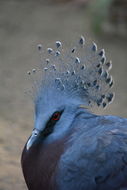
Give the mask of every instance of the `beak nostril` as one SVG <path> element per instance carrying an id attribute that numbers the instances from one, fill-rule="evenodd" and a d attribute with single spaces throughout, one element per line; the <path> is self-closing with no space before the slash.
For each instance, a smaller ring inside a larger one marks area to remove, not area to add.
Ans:
<path id="1" fill-rule="evenodd" d="M 34 129 L 32 133 L 33 136 L 37 136 L 39 133 L 39 131 L 35 129 Z"/>

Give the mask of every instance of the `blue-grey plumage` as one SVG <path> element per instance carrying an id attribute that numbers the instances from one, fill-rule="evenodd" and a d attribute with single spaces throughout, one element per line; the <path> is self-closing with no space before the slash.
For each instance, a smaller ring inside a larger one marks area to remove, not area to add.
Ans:
<path id="1" fill-rule="evenodd" d="M 47 53 L 44 52 L 42 45 L 38 46 L 39 51 L 44 53 L 44 60 L 42 60 L 41 70 L 34 69 L 32 74 L 36 75 L 40 72 L 41 76 L 35 84 L 35 122 L 34 129 L 24 148 L 22 156 L 22 166 L 25 179 L 29 190 L 123 190 L 127 190 L 127 119 L 115 116 L 99 116 L 88 111 L 88 107 L 96 104 L 105 108 L 108 104 L 112 102 L 115 94 L 110 91 L 113 84 L 113 80 L 108 71 L 111 69 L 111 62 L 106 63 L 105 52 L 103 49 L 99 52 L 97 50 L 97 46 L 94 42 L 92 46 L 87 46 L 83 35 L 73 49 L 63 53 L 62 44 L 60 41 L 56 41 L 56 50 L 47 47 Z M 31 76 L 31 71 L 27 73 Z M 102 57 L 105 60 L 102 62 Z"/>
<path id="2" fill-rule="evenodd" d="M 87 112 L 84 110 L 81 115 L 76 118 L 72 124 L 75 129 L 72 135 L 69 140 L 69 144 L 67 149 L 63 155 L 62 155 L 58 165 L 57 177 L 57 181 L 60 190 L 77 190 L 75 189 L 82 190 L 116 190 L 122 188 L 122 185 L 127 187 L 127 120 L 119 117 L 113 116 L 97 116 Z"/>

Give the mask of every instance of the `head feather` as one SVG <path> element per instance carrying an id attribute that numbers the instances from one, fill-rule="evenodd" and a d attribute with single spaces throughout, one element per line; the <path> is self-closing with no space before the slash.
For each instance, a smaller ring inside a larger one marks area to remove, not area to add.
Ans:
<path id="1" fill-rule="evenodd" d="M 106 62 L 106 58 L 104 49 L 98 51 L 97 45 L 93 42 L 91 45 L 87 44 L 85 39 L 82 35 L 79 40 L 76 42 L 75 46 L 67 50 L 64 49 L 62 44 L 60 41 L 56 41 L 54 49 L 48 47 L 45 51 L 40 43 L 38 46 L 38 49 L 41 55 L 41 67 L 38 69 L 33 69 L 32 72 L 28 72 L 29 75 L 33 74 L 39 76 L 35 83 L 34 89 L 35 89 L 35 98 L 36 102 L 41 96 L 42 99 L 44 94 L 45 96 L 47 92 L 52 91 L 52 96 L 53 96 L 53 92 L 58 95 L 67 99 L 68 103 L 70 98 L 74 102 L 79 102 L 86 106 L 90 105 L 95 105 L 105 107 L 112 102 L 114 95 L 115 94 L 111 92 L 111 88 L 114 83 L 112 77 L 109 73 L 110 68 L 111 70 L 112 64 L 110 61 Z"/>

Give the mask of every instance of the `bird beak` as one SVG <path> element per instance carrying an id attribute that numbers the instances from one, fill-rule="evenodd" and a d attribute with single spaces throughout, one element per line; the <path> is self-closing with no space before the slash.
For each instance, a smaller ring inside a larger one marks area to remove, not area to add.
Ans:
<path id="1" fill-rule="evenodd" d="M 33 142 L 34 144 L 40 134 L 42 132 L 36 129 L 34 129 L 31 136 L 30 137 L 26 145 L 26 149 L 29 150 L 32 145 L 33 145 Z"/>

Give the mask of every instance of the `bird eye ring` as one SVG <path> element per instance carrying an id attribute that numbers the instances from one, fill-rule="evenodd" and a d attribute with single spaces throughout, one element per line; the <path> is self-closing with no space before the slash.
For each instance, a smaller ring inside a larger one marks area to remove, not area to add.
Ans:
<path id="1" fill-rule="evenodd" d="M 60 119 L 60 114 L 61 116 L 60 112 L 55 112 L 52 117 L 52 120 L 57 121 Z"/>

